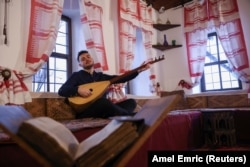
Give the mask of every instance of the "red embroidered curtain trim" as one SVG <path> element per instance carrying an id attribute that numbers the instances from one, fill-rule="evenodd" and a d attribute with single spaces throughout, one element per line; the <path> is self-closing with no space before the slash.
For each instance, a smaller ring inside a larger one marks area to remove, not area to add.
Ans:
<path id="1" fill-rule="evenodd" d="M 245 78 L 245 76 L 249 76 L 248 73 L 249 64 L 248 59 L 245 42 L 238 11 L 237 0 L 227 0 L 229 1 L 219 0 L 216 1 L 212 0 L 204 0 L 203 3 L 197 1 L 193 4 L 185 7 L 184 10 L 184 21 L 187 49 L 189 69 L 190 74 L 193 84 L 199 83 L 202 74 L 204 69 L 204 64 L 206 53 L 206 40 L 207 32 L 206 32 L 208 28 L 215 27 L 217 33 L 227 57 L 230 64 L 237 75 L 241 78 L 244 76 L 241 80 L 245 80 L 249 82 L 249 77 Z"/>
<path id="2" fill-rule="evenodd" d="M 23 77 L 28 77 L 32 75 L 41 68 L 43 64 L 48 58 L 51 54 L 55 44 L 57 33 L 58 28 L 60 21 L 62 12 L 63 0 L 43 1 L 45 0 L 32 0 L 31 2 L 30 23 L 27 49 L 26 54 L 26 64 L 25 68 L 19 71 L 10 68 L 11 76 L 8 80 L 4 80 L 3 77 L 0 77 L 0 104 L 15 104 L 19 105 L 31 101 L 31 96 L 27 87 L 23 81 Z M 1 72 L 4 68 L 5 67 L 0 67 Z"/>
<path id="3" fill-rule="evenodd" d="M 106 52 L 104 42 L 103 36 L 102 19 L 102 8 L 98 3 L 100 2 L 97 0 L 81 0 L 79 1 L 80 11 L 80 17 L 84 35 L 85 40 L 87 48 L 89 52 L 92 56 L 95 62 L 96 63 L 94 67 L 96 70 L 103 71 L 108 70 L 108 65 L 106 56 Z"/>

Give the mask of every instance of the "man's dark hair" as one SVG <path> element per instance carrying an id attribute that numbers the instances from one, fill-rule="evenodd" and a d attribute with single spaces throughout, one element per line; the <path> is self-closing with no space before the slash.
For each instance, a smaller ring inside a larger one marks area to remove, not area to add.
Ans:
<path id="1" fill-rule="evenodd" d="M 81 50 L 83 51 L 79 51 L 78 54 L 77 59 L 79 63 L 79 58 L 81 54 L 88 53 L 88 51 L 86 50 Z"/>

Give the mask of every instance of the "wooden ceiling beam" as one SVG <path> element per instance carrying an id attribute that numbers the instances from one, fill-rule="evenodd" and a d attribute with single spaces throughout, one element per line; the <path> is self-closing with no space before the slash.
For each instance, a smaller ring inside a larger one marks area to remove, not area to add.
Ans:
<path id="1" fill-rule="evenodd" d="M 152 6 L 155 10 L 160 11 L 158 10 L 162 7 L 165 7 L 165 10 L 177 7 L 181 5 L 183 6 L 186 3 L 191 1 L 193 0 L 146 0 L 147 3 L 152 5 Z"/>

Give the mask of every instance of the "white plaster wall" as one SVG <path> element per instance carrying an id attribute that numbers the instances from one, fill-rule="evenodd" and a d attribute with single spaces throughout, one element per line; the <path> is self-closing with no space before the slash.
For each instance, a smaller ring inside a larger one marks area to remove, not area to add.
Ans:
<path id="1" fill-rule="evenodd" d="M 17 0 L 11 0 L 8 6 L 8 19 L 7 24 L 8 44 L 6 45 L 0 45 L 0 64 L 1 66 L 13 69 L 14 68 L 20 69 L 24 67 L 24 61 L 20 61 L 25 59 L 25 54 L 27 37 L 28 29 L 27 19 L 24 18 L 24 14 L 29 11 L 29 5 L 24 5 L 23 1 Z M 1 0 L 0 4 L 3 5 L 2 1 Z M 1 17 L 3 13 L 1 11 Z"/>
<path id="2" fill-rule="evenodd" d="M 177 86 L 178 82 L 182 79 L 189 80 L 188 63 L 187 65 L 186 49 L 184 32 L 183 27 L 183 11 L 182 7 L 177 9 L 171 9 L 167 10 L 163 13 L 159 14 L 160 13 L 156 12 L 154 20 L 156 24 L 160 18 L 162 23 L 166 23 L 168 19 L 172 24 L 179 24 L 182 26 L 171 29 L 162 31 L 155 30 L 154 41 L 154 42 L 158 43 L 158 42 L 162 44 L 164 39 L 163 37 L 165 33 L 166 34 L 168 43 L 169 43 L 170 45 L 172 40 L 176 40 L 176 44 L 179 44 L 183 46 L 181 47 L 169 50 L 162 51 L 156 50 L 156 55 L 165 55 L 165 60 L 157 66 L 157 75 L 162 88 L 162 90 L 171 91 L 178 89 L 181 89 Z"/>

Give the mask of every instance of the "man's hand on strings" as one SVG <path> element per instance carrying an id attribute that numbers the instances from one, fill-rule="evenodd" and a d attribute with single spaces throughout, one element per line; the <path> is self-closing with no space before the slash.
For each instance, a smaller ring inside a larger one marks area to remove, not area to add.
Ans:
<path id="1" fill-rule="evenodd" d="M 82 87 L 78 87 L 78 95 L 82 96 L 83 97 L 87 97 L 91 95 L 92 95 L 92 91 L 86 88 Z"/>

